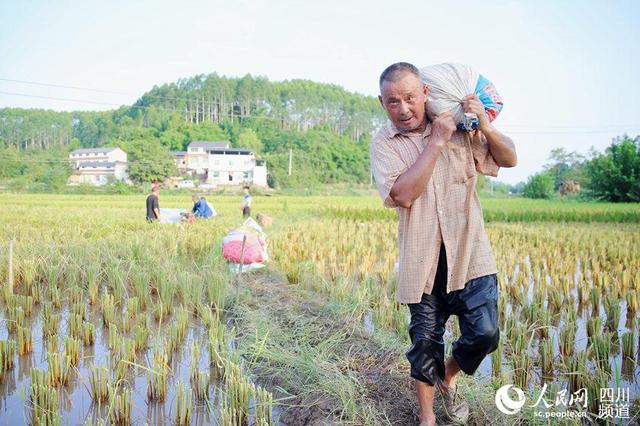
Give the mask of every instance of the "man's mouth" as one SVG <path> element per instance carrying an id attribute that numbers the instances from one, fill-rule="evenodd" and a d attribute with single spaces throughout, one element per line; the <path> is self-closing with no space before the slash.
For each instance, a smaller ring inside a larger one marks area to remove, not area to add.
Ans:
<path id="1" fill-rule="evenodd" d="M 406 122 L 410 121 L 413 117 L 409 117 L 405 119 L 400 119 L 401 122 Z"/>

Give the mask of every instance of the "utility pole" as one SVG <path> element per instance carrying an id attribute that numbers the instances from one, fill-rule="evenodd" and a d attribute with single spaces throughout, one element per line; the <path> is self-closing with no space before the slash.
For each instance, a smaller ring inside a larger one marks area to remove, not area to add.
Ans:
<path id="1" fill-rule="evenodd" d="M 289 150 L 289 154 L 288 171 L 288 176 L 291 176 L 292 164 L 292 148 L 290 148 Z"/>

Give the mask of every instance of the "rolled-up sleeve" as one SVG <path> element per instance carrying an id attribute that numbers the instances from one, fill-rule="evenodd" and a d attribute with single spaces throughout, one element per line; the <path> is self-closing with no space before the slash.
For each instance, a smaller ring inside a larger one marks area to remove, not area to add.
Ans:
<path id="1" fill-rule="evenodd" d="M 487 176 L 497 177 L 498 175 L 499 167 L 489 149 L 488 142 L 483 134 L 479 131 L 475 131 L 471 139 L 471 146 L 476 169 L 480 173 Z"/>
<path id="2" fill-rule="evenodd" d="M 370 159 L 373 175 L 377 189 L 383 201 L 384 206 L 390 208 L 394 208 L 398 207 L 394 200 L 389 195 L 392 188 L 397 178 L 408 169 L 408 167 L 393 147 L 390 140 L 383 137 L 374 137 L 370 147 Z"/>

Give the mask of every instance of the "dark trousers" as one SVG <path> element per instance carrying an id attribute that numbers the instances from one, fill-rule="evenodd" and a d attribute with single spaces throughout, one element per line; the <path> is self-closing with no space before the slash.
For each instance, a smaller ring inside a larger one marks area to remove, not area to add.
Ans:
<path id="1" fill-rule="evenodd" d="M 429 384 L 433 385 L 437 379 L 443 380 L 445 371 L 444 362 L 444 339 L 445 325 L 450 315 L 456 315 L 459 321 L 461 336 L 452 345 L 452 355 L 465 373 L 472 375 L 486 356 L 497 348 L 499 337 L 497 306 L 498 293 L 496 273 L 469 280 L 463 289 L 446 293 L 447 267 L 445 247 L 443 243 L 439 255 L 437 272 L 431 294 L 424 293 L 420 303 L 408 304 L 411 315 L 409 330 L 412 345 L 406 354 L 411 366 L 411 377 Z"/>

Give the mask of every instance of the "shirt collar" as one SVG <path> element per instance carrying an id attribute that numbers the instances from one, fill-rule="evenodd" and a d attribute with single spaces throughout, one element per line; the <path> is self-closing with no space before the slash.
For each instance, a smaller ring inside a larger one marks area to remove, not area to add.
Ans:
<path id="1" fill-rule="evenodd" d="M 386 126 L 389 138 L 393 138 L 399 134 L 401 134 L 409 136 L 414 135 L 418 135 L 418 132 L 408 132 L 404 133 L 399 130 L 389 119 Z M 422 134 L 423 138 L 429 136 L 431 133 L 431 123 L 432 122 L 428 121 L 425 130 Z"/>

